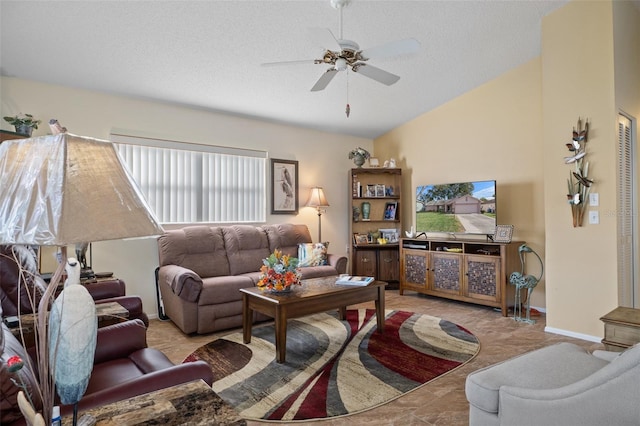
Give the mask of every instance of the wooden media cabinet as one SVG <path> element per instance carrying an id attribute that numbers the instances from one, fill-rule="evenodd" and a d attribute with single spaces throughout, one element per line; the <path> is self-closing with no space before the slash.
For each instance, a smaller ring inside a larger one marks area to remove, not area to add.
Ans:
<path id="1" fill-rule="evenodd" d="M 410 239 L 402 238 L 400 244 L 400 282 L 399 293 L 403 296 L 405 289 L 428 295 L 500 308 L 503 316 L 507 316 L 509 308 L 515 301 L 515 287 L 509 283 L 509 275 L 513 272 L 520 272 L 521 266 L 517 249 L 524 241 L 515 241 L 508 243 L 499 243 L 468 240 L 442 239 Z"/>

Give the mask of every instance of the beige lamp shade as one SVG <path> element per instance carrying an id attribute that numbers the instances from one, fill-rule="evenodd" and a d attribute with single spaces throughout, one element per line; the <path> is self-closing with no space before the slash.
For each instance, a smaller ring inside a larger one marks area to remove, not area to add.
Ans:
<path id="1" fill-rule="evenodd" d="M 148 206 L 139 189 L 122 164 L 113 144 L 107 141 L 64 133 L 55 135 L 7 141 L 0 144 L 0 244 L 56 245 L 60 246 L 89 241 L 97 241 L 158 235 L 164 231 Z"/>
<path id="2" fill-rule="evenodd" d="M 324 194 L 322 187 L 313 187 L 311 191 L 309 199 L 306 205 L 308 207 L 313 207 L 317 208 L 320 207 L 329 207 L 329 204 Z"/>

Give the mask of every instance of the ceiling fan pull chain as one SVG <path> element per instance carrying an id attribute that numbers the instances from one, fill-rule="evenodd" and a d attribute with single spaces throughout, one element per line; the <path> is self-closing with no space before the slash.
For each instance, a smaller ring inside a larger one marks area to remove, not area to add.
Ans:
<path id="1" fill-rule="evenodd" d="M 347 119 L 350 115 L 349 93 L 349 71 L 347 68 L 346 72 L 346 76 L 347 98 L 347 102 L 345 111 Z"/>

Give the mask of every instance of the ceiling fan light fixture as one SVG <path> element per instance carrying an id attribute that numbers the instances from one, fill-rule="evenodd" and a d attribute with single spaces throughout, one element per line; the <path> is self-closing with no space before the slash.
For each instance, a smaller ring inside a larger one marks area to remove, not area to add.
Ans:
<path id="1" fill-rule="evenodd" d="M 346 70 L 347 66 L 347 61 L 343 58 L 337 58 L 335 64 L 335 69 L 338 71 L 342 71 Z"/>
<path id="2" fill-rule="evenodd" d="M 351 3 L 351 0 L 330 0 L 330 3 L 333 8 L 337 9 L 341 9 L 347 6 Z"/>

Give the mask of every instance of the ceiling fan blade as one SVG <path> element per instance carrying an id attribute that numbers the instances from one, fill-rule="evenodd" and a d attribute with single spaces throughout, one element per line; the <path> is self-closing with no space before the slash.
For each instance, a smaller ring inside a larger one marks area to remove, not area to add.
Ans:
<path id="1" fill-rule="evenodd" d="M 324 49 L 341 52 L 342 48 L 335 37 L 332 33 L 328 28 L 320 28 L 314 27 L 308 29 L 311 38 L 317 43 Z"/>
<path id="2" fill-rule="evenodd" d="M 409 38 L 407 39 L 399 40 L 364 50 L 360 53 L 364 61 L 373 58 L 381 58 L 406 54 L 411 54 L 417 52 L 420 47 L 420 43 L 417 39 Z"/>
<path id="3" fill-rule="evenodd" d="M 315 84 L 312 88 L 311 92 L 324 90 L 338 72 L 336 69 L 332 68 L 326 71 Z"/>
<path id="4" fill-rule="evenodd" d="M 262 63 L 261 66 L 268 67 L 273 66 L 288 65 L 309 64 L 314 64 L 315 59 L 308 59 L 306 60 L 281 61 L 273 62 Z"/>
<path id="5" fill-rule="evenodd" d="M 401 78 L 396 75 L 383 70 L 374 66 L 362 63 L 357 63 L 359 64 L 354 65 L 352 69 L 355 72 L 363 75 L 388 86 L 389 86 L 397 82 Z"/>

